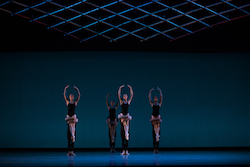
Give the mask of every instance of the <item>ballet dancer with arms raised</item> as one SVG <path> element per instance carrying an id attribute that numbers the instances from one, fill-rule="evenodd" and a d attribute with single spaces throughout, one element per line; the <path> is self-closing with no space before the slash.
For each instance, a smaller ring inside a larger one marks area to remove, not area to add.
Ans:
<path id="1" fill-rule="evenodd" d="M 78 97 L 76 101 L 74 101 L 74 95 L 72 94 L 69 95 L 69 100 L 66 95 L 66 91 L 69 86 L 68 84 L 64 89 L 64 98 L 68 107 L 68 112 L 66 116 L 65 120 L 67 123 L 68 129 L 67 129 L 68 147 L 68 156 L 75 156 L 74 149 L 74 145 L 76 137 L 76 124 L 78 121 L 78 119 L 75 113 L 75 108 L 77 105 L 79 101 L 80 97 L 80 93 L 79 89 L 75 86 L 74 85 L 74 89 L 76 89 L 78 94 Z"/>
<path id="2" fill-rule="evenodd" d="M 128 108 L 132 100 L 134 94 L 133 93 L 132 87 L 130 85 L 126 85 L 129 87 L 130 91 L 130 97 L 129 99 L 127 94 L 123 94 L 123 100 L 121 97 L 121 90 L 124 86 L 125 85 L 121 85 L 118 90 L 118 96 L 119 100 L 122 110 L 118 117 L 120 120 L 121 128 L 122 146 L 123 151 L 122 151 L 121 155 L 129 155 L 128 149 L 129 131 L 129 123 L 132 118 L 128 112 Z"/>
<path id="3" fill-rule="evenodd" d="M 106 104 L 109 111 L 109 116 L 106 120 L 106 122 L 109 126 L 109 138 L 110 148 L 110 152 L 115 152 L 115 145 L 116 129 L 117 124 L 118 126 L 118 121 L 116 117 L 116 111 L 119 104 L 119 102 L 116 103 L 116 105 L 115 105 L 115 101 L 113 100 L 110 101 L 110 105 L 108 101 L 108 100 L 110 93 L 109 93 L 106 98 Z"/>
<path id="4" fill-rule="evenodd" d="M 153 87 L 149 92 L 149 100 L 150 104 L 153 109 L 152 116 L 151 114 L 150 120 L 152 124 L 153 130 L 152 129 L 153 139 L 154 153 L 159 153 L 158 149 L 159 145 L 160 131 L 160 123 L 162 123 L 162 121 L 161 117 L 159 113 L 159 110 L 162 104 L 163 97 L 161 89 L 158 86 L 157 89 L 160 93 L 160 100 L 158 103 L 158 97 L 156 96 L 154 96 L 154 101 L 152 101 L 151 94 L 151 93 L 154 89 Z"/>

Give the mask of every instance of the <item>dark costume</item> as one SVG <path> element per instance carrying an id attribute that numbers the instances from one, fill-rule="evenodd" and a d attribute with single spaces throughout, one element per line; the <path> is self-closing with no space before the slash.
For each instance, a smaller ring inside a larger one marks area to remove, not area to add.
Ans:
<path id="1" fill-rule="evenodd" d="M 116 117 L 116 109 L 114 108 L 110 108 L 109 111 L 109 117 L 108 118 L 110 119 L 110 123 L 115 123 Z M 112 138 L 110 132 L 110 128 L 108 132 L 109 134 L 109 140 L 110 148 L 114 149 L 115 147 L 115 141 L 114 139 L 112 143 Z M 116 137 L 116 133 L 115 131 L 114 137 Z"/>
<path id="2" fill-rule="evenodd" d="M 124 127 L 122 122 L 120 122 L 121 126 L 121 131 L 122 145 L 122 149 L 126 151 L 128 151 L 128 140 L 126 140 L 125 136 L 125 132 Z M 122 105 L 121 104 L 122 109 L 121 113 L 124 115 L 127 115 L 128 113 L 128 109 L 129 105 L 127 101 L 126 104 L 124 101 Z"/>
<path id="3" fill-rule="evenodd" d="M 72 142 L 72 133 L 71 135 L 69 124 L 67 124 L 68 129 L 67 130 L 68 147 L 68 151 L 74 151 L 74 142 Z M 69 103 L 68 106 L 68 114 L 71 118 L 75 113 L 75 103 Z M 75 132 L 75 137 L 76 135 L 76 130 Z M 76 129 L 76 124 L 75 127 Z"/>
<path id="4" fill-rule="evenodd" d="M 156 132 L 155 134 L 153 123 L 152 125 L 152 129 L 153 141 L 153 145 L 154 149 L 158 149 L 159 145 L 159 141 L 156 141 Z M 158 117 L 159 116 L 159 112 L 160 106 L 159 104 L 153 104 L 153 107 L 152 105 L 153 110 L 152 114 L 154 117 Z M 159 134 L 160 136 L 160 132 L 159 130 Z"/>

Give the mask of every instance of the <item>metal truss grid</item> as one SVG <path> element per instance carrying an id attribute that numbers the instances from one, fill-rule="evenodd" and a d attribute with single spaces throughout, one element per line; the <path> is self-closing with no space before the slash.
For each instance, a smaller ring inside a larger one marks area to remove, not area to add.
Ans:
<path id="1" fill-rule="evenodd" d="M 10 13 L 13 16 L 19 16 L 27 19 L 31 22 L 36 22 L 45 25 L 49 29 L 53 29 L 61 32 L 66 36 L 70 36 L 79 40 L 80 42 L 87 41 L 99 36 L 111 42 L 120 40 L 131 35 L 142 42 L 158 36 L 163 36 L 172 41 L 197 32 L 214 26 L 220 24 L 250 15 L 250 1 L 236 0 L 136 0 L 138 1 L 130 0 L 58 0 L 11 0 L 7 1 L 3 0 L 0 4 L 0 10 Z"/>

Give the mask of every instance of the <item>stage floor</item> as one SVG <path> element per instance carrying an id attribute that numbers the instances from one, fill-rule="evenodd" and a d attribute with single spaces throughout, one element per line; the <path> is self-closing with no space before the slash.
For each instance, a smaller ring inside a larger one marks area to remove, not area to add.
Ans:
<path id="1" fill-rule="evenodd" d="M 131 151 L 129 156 L 121 156 L 119 151 L 115 153 L 111 153 L 104 151 L 76 151 L 76 157 L 69 156 L 71 157 L 66 156 L 67 152 L 61 151 L 18 151 L 5 151 L 0 152 L 0 166 L 250 166 L 250 150 L 232 151 L 166 151 L 162 151 L 158 154 L 155 154 L 151 151 Z"/>

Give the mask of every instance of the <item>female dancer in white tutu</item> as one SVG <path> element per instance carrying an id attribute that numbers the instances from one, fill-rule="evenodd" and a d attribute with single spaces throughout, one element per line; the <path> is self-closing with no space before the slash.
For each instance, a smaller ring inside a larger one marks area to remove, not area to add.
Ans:
<path id="1" fill-rule="evenodd" d="M 76 133 L 75 128 L 76 128 L 76 124 L 78 121 L 78 119 L 75 113 L 75 108 L 77 105 L 79 101 L 80 97 L 80 93 L 79 89 L 75 86 L 73 87 L 77 90 L 78 96 L 78 97 L 76 101 L 74 101 L 74 95 L 72 94 L 69 95 L 69 100 L 66 95 L 66 91 L 69 86 L 70 85 L 67 85 L 64 90 L 64 98 L 68 107 L 68 114 L 66 116 L 65 121 L 67 122 L 68 128 L 67 132 L 68 144 L 68 153 L 67 155 L 71 156 L 75 156 L 74 151 L 74 145 Z"/>
<path id="2" fill-rule="evenodd" d="M 121 154 L 122 155 L 129 155 L 128 150 L 129 131 L 129 121 L 133 119 L 132 118 L 128 112 L 128 108 L 130 104 L 133 97 L 133 91 L 131 86 L 130 85 L 126 85 L 130 88 L 130 97 L 128 100 L 128 96 L 127 94 L 123 94 L 123 99 L 121 99 L 121 90 L 124 86 L 125 85 L 121 85 L 119 88 L 118 92 L 118 96 L 119 100 L 122 110 L 118 116 L 119 120 L 120 118 L 121 128 L 122 146 L 123 150 Z"/>
<path id="3" fill-rule="evenodd" d="M 153 136 L 153 141 L 154 151 L 155 153 L 159 153 L 158 149 L 159 145 L 160 131 L 160 124 L 162 121 L 161 117 L 159 113 L 159 110 L 162 104 L 163 97 L 161 89 L 158 86 L 157 89 L 160 93 L 160 102 L 158 102 L 158 97 L 156 96 L 154 96 L 154 101 L 152 101 L 151 94 L 151 93 L 154 89 L 153 87 L 149 92 L 149 101 L 153 110 L 152 114 L 150 118 L 150 120 L 152 124 L 153 128 L 152 132 Z"/>

